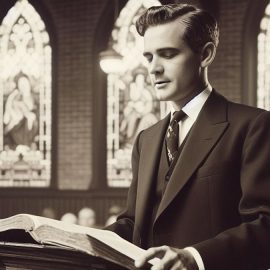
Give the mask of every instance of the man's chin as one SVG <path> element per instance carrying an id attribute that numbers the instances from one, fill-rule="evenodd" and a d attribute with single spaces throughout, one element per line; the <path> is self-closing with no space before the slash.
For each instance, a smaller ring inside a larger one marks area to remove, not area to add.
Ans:
<path id="1" fill-rule="evenodd" d="M 156 95 L 158 100 L 161 101 L 170 101 L 170 98 L 168 96 L 162 95 L 156 94 L 158 95 Z"/>

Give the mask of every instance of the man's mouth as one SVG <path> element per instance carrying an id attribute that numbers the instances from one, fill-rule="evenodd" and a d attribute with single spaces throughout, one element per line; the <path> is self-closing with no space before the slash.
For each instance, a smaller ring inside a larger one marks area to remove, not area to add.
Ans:
<path id="1" fill-rule="evenodd" d="M 158 80 L 160 81 L 155 81 L 155 87 L 159 89 L 164 87 L 169 83 L 171 82 L 168 80 Z"/>

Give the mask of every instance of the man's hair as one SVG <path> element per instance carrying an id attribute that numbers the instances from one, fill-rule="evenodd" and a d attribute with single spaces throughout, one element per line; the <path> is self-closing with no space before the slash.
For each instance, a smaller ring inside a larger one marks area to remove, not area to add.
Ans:
<path id="1" fill-rule="evenodd" d="M 143 36 L 149 27 L 168 23 L 174 21 L 178 19 L 186 26 L 184 34 L 184 40 L 194 52 L 199 52 L 207 42 L 212 42 L 217 48 L 219 39 L 219 31 L 216 19 L 208 12 L 204 10 L 198 8 L 192 5 L 186 4 L 169 4 L 167 5 L 157 6 L 153 6 L 148 9 L 137 19 L 136 23 L 136 27 L 139 34 Z"/>

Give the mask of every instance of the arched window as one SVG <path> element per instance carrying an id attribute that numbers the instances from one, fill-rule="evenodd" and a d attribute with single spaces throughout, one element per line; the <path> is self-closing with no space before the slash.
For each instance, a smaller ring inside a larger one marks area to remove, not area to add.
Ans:
<path id="1" fill-rule="evenodd" d="M 269 26 L 266 25 L 269 24 L 269 0 L 254 1 L 250 0 L 248 5 L 247 12 L 245 16 L 243 42 L 243 61 L 242 68 L 243 72 L 242 81 L 242 102 L 250 105 L 268 109 L 267 101 L 269 105 L 269 84 L 268 87 L 266 81 L 269 70 L 268 62 L 269 63 L 269 46 Z"/>
<path id="2" fill-rule="evenodd" d="M 165 103 L 160 103 L 156 98 L 150 83 L 146 66 L 146 61 L 142 55 L 143 47 L 143 39 L 137 33 L 135 27 L 135 22 L 140 13 L 147 8 L 154 5 L 160 5 L 160 2 L 155 0 L 130 0 L 122 10 L 115 24 L 112 34 L 111 42 L 113 47 L 123 58 L 123 65 L 125 71 L 121 74 L 108 74 L 107 104 L 107 170 L 108 186 L 121 187 L 129 186 L 131 179 L 131 174 L 130 161 L 132 148 L 136 135 L 143 129 L 155 123 L 165 114 L 167 109 Z"/>
<path id="3" fill-rule="evenodd" d="M 260 30 L 258 36 L 258 58 L 257 79 L 257 106 L 265 109 L 270 110 L 270 75 L 269 77 L 270 71 L 270 2 L 266 7 L 264 15 L 260 23 Z"/>
<path id="4" fill-rule="evenodd" d="M 0 28 L 0 98 L 0 186 L 9 186 L 46 187 L 50 185 L 51 169 L 51 50 L 49 37 L 45 25 L 40 16 L 31 4 L 26 0 L 18 0 L 3 19 Z"/>

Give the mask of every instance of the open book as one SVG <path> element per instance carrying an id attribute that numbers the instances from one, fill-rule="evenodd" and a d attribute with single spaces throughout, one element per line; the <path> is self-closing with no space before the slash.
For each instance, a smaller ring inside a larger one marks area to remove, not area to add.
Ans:
<path id="1" fill-rule="evenodd" d="M 69 224 L 57 220 L 26 214 L 19 214 L 5 219 L 0 219 L 0 241 L 26 243 L 36 243 L 63 247 L 67 247 L 95 256 L 108 260 L 130 269 L 136 269 L 134 265 L 134 260 L 144 254 L 145 250 L 138 247 L 127 241 L 111 231 L 96 229 L 77 225 Z"/>

